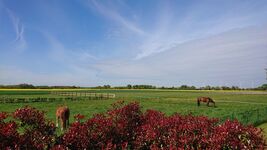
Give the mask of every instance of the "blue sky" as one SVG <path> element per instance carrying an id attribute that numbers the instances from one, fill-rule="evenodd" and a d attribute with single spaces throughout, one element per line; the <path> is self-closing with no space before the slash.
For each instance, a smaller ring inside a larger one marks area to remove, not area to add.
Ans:
<path id="1" fill-rule="evenodd" d="M 183 84 L 199 86 L 211 85 L 216 86 L 229 86 L 236 85 L 242 87 L 254 87 L 266 83 L 266 74 L 264 70 L 267 66 L 267 0 L 261 0 L 158 0 L 105 0 L 74 0 L 70 1 L 62 0 L 0 0 L 0 84 L 9 84 L 30 83 L 36 85 L 65 85 L 92 86 L 108 84 L 115 86 L 130 84 L 150 84 L 160 86 L 179 86 Z"/>

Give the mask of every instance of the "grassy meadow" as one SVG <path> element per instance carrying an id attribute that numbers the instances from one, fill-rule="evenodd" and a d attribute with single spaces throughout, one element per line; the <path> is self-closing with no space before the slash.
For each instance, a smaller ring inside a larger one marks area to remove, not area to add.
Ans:
<path id="1" fill-rule="evenodd" d="M 45 111 L 48 119 L 55 121 L 55 114 L 56 108 L 60 105 L 68 105 L 71 111 L 71 116 L 79 113 L 85 115 L 86 117 L 90 117 L 94 114 L 104 112 L 110 108 L 111 104 L 119 100 L 123 100 L 127 103 L 135 101 L 140 103 L 144 111 L 147 109 L 153 109 L 161 111 L 169 115 L 175 113 L 199 115 L 205 115 L 211 117 L 224 118 L 228 117 L 233 118 L 237 118 L 241 120 L 245 118 L 239 114 L 246 114 L 250 112 L 254 112 L 259 109 L 258 115 L 252 114 L 247 122 L 251 123 L 255 123 L 254 119 L 261 119 L 262 123 L 265 119 L 264 113 L 267 113 L 267 94 L 263 92 L 249 91 L 199 91 L 163 90 L 112 90 L 114 89 L 106 90 L 77 89 L 71 90 L 16 90 L 13 89 L 9 90 L 0 90 L 0 97 L 26 98 L 29 97 L 61 97 L 63 96 L 52 95 L 50 91 L 83 91 L 95 93 L 112 93 L 116 94 L 116 98 L 104 100 L 88 100 L 70 101 L 70 100 L 50 102 L 15 103 L 0 103 L 0 111 L 11 112 L 20 107 L 27 105 L 29 105 Z M 217 107 L 208 107 L 203 103 L 199 108 L 197 105 L 196 98 L 200 96 L 208 96 L 214 99 Z M 70 117 L 71 121 L 73 121 L 73 117 Z"/>

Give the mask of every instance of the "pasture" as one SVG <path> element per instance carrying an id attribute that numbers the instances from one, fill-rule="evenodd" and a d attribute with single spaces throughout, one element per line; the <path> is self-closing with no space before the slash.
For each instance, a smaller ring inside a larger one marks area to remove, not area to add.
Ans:
<path id="1" fill-rule="evenodd" d="M 247 124 L 251 123 L 256 125 L 267 120 L 267 92 L 247 91 L 202 91 L 194 90 L 190 91 L 174 90 L 117 90 L 111 89 L 103 90 L 81 89 L 69 90 L 71 89 L 63 90 L 12 90 L 0 90 L 0 98 L 6 97 L 15 98 L 55 98 L 55 101 L 47 102 L 10 103 L 0 103 L 0 111 L 11 112 L 20 107 L 27 105 L 35 107 L 46 112 L 47 118 L 55 122 L 55 112 L 57 107 L 61 105 L 67 105 L 70 109 L 71 115 L 70 122 L 74 121 L 73 115 L 80 113 L 84 115 L 88 118 L 94 114 L 104 112 L 110 108 L 111 108 L 111 104 L 119 100 L 123 100 L 127 103 L 134 101 L 139 102 L 143 110 L 150 109 L 158 110 L 170 115 L 174 113 L 198 115 L 202 115 L 224 119 L 228 118 L 232 119 L 237 118 L 243 123 Z M 64 96 L 52 94 L 52 92 L 61 92 L 59 91 L 70 92 L 81 92 L 104 93 L 114 93 L 117 97 L 108 99 L 82 99 L 75 101 L 67 100 L 62 100 Z M 207 96 L 213 98 L 217 107 L 208 107 L 203 102 L 198 108 L 196 99 L 201 96 Z M 59 97 L 61 100 L 57 100 Z"/>

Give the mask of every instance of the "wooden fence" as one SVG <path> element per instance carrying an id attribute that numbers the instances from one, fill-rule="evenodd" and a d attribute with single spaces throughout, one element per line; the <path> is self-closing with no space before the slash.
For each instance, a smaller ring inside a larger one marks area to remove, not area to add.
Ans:
<path id="1" fill-rule="evenodd" d="M 61 98 L 45 97 L 39 97 L 29 98 L 25 98 L 9 97 L 0 97 L 0 103 L 25 103 L 40 102 L 48 102 L 59 101 L 68 100 L 65 98 Z"/>
<path id="2" fill-rule="evenodd" d="M 107 98 L 107 99 L 111 98 L 115 98 L 115 94 L 107 93 L 99 93 L 83 92 L 51 92 L 52 95 L 55 95 L 67 97 L 80 97 L 95 98 Z"/>
<path id="3" fill-rule="evenodd" d="M 22 103 L 41 102 L 47 102 L 62 101 L 71 100 L 69 101 L 86 100 L 101 100 L 106 99 L 115 98 L 115 94 L 107 93 L 96 93 L 78 92 L 52 92 L 50 93 L 56 97 L 49 95 L 49 97 L 17 97 L 1 96 L 0 99 L 0 103 Z"/>

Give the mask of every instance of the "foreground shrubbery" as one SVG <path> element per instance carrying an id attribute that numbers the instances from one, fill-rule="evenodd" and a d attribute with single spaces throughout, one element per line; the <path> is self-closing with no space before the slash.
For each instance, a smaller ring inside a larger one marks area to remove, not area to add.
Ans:
<path id="1" fill-rule="evenodd" d="M 97 114 L 92 118 L 82 122 L 84 115 L 74 115 L 77 121 L 71 124 L 71 127 L 62 135 L 58 137 L 55 133 L 55 127 L 53 123 L 48 121 L 44 118 L 44 113 L 34 108 L 26 107 L 18 109 L 12 114 L 0 113 L 0 149 L 78 149 L 263 149 L 264 143 L 262 131 L 252 126 L 244 126 L 237 121 L 227 121 L 222 124 L 218 125 L 218 119 L 210 119 L 206 117 L 197 117 L 189 115 L 185 116 L 175 114 L 171 116 L 167 116 L 163 113 L 153 110 L 149 110 L 142 112 L 138 103 L 132 103 L 125 105 L 121 102 L 117 102 L 110 110 L 103 114 Z M 14 119 L 7 119 L 9 117 Z"/>
<path id="2" fill-rule="evenodd" d="M 56 137 L 55 130 L 56 129 L 53 123 L 46 120 L 44 116 L 44 112 L 38 110 L 34 108 L 26 106 L 26 107 L 19 109 L 16 110 L 13 114 L 1 113 L 0 114 L 0 149 L 48 149 L 52 147 Z M 7 117 L 11 117 L 14 119 L 6 122 Z"/>

